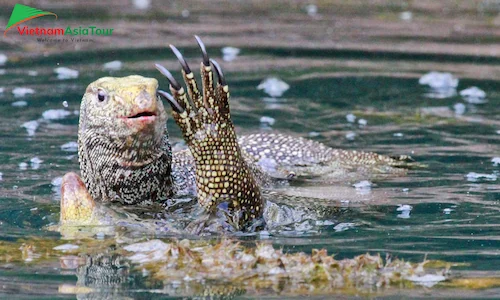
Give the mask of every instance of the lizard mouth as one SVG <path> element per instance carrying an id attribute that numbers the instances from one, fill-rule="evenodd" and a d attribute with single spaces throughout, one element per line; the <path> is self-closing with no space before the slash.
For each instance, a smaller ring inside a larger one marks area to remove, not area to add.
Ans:
<path id="1" fill-rule="evenodd" d="M 154 117 L 157 115 L 153 112 L 143 112 L 130 116 L 126 117 L 129 119 L 131 119 L 144 118 Z"/>

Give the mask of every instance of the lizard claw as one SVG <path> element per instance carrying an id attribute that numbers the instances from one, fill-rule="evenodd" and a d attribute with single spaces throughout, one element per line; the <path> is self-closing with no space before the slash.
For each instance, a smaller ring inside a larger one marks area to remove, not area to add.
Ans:
<path id="1" fill-rule="evenodd" d="M 158 90 L 158 95 L 164 99 L 170 104 L 172 108 L 175 112 L 180 113 L 184 112 L 184 108 L 175 100 L 173 96 L 166 92 L 162 90 Z"/>
<path id="2" fill-rule="evenodd" d="M 223 74 L 222 70 L 220 66 L 215 60 L 211 59 L 210 60 L 210 61 L 214 67 L 218 76 L 218 81 L 220 85 L 225 86 L 226 84 L 225 78 Z"/>
<path id="3" fill-rule="evenodd" d="M 198 44 L 201 50 L 203 58 L 203 64 L 208 67 L 210 65 L 210 61 L 207 53 L 206 48 L 204 44 L 200 38 L 198 38 L 200 37 L 196 35 L 194 36 L 197 41 Z"/>
<path id="4" fill-rule="evenodd" d="M 155 66 L 160 73 L 165 76 L 168 80 L 170 84 L 175 90 L 179 90 L 181 87 L 179 83 L 177 81 L 172 75 L 166 68 L 159 64 L 155 64 Z"/>
<path id="5" fill-rule="evenodd" d="M 171 49 L 179 61 L 183 69 L 186 74 L 190 74 L 191 72 L 191 71 L 187 63 L 184 58 L 180 52 L 175 46 L 171 45 L 169 45 Z"/>

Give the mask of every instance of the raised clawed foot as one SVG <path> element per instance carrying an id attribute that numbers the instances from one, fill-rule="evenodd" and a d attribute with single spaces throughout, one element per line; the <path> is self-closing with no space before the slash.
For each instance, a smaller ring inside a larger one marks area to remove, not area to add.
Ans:
<path id="1" fill-rule="evenodd" d="M 159 64 L 155 66 L 169 81 L 171 94 L 161 90 L 157 93 L 171 105 L 174 119 L 179 126 L 196 162 L 196 175 L 198 198 L 199 203 L 207 209 L 212 211 L 219 205 L 225 206 L 232 214 L 237 224 L 242 228 L 249 224 L 253 220 L 262 216 L 263 208 L 263 201 L 258 187 L 252 175 L 241 154 L 230 115 L 229 104 L 229 89 L 221 69 L 217 62 L 209 58 L 204 45 L 200 38 L 195 36 L 202 52 L 203 61 L 201 63 L 202 92 L 199 91 L 194 75 L 189 66 L 177 48 L 170 46 L 182 66 L 182 73 L 187 88 L 187 92 L 176 80 L 169 71 Z M 214 74 L 213 69 L 217 75 L 217 83 L 214 82 Z"/>

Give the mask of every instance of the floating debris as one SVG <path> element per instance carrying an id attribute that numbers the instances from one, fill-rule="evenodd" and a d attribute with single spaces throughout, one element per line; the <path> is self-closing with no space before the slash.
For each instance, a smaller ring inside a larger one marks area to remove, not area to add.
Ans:
<path id="1" fill-rule="evenodd" d="M 33 70 L 29 70 L 27 74 L 30 76 L 38 76 L 38 71 Z"/>
<path id="2" fill-rule="evenodd" d="M 308 136 L 311 137 L 316 137 L 320 136 L 320 133 L 318 132 L 312 131 L 308 133 Z"/>
<path id="3" fill-rule="evenodd" d="M 5 89 L 6 88 L 0 87 L 0 94 L 3 93 L 4 93 Z"/>
<path id="4" fill-rule="evenodd" d="M 473 86 L 468 88 L 461 91 L 460 90 L 460 94 L 463 98 L 463 99 L 469 103 L 474 104 L 482 104 L 487 102 L 486 97 L 486 93 L 482 90 L 475 86 Z"/>
<path id="5" fill-rule="evenodd" d="M 133 0 L 133 4 L 135 8 L 142 10 L 145 10 L 150 8 L 151 4 L 151 0 Z"/>
<path id="6" fill-rule="evenodd" d="M 419 84 L 423 85 L 427 85 L 431 88 L 431 92 L 424 95 L 430 98 L 434 98 L 441 99 L 452 97 L 457 94 L 456 89 L 458 85 L 459 80 L 449 73 L 435 72 L 429 72 L 421 77 L 419 80 Z"/>
<path id="7" fill-rule="evenodd" d="M 414 264 L 397 259 L 389 259 L 385 261 L 378 255 L 365 254 L 349 259 L 336 260 L 334 256 L 329 255 L 325 249 L 315 249 L 310 253 L 285 253 L 280 249 L 276 249 L 269 243 L 260 243 L 253 247 L 247 247 L 235 241 L 225 239 L 214 245 L 210 243 L 185 240 L 166 243 L 159 240 L 155 240 L 129 245 L 124 248 L 131 253 L 127 257 L 154 278 L 169 283 L 175 282 L 180 285 L 184 282 L 222 282 L 226 285 L 263 290 L 270 290 L 278 284 L 283 295 L 307 293 L 316 295 L 336 293 L 341 289 L 366 289 L 370 290 L 374 287 L 401 286 L 410 283 L 410 278 L 415 282 L 441 281 L 436 277 L 425 277 L 425 262 Z"/>
<path id="8" fill-rule="evenodd" d="M 28 94 L 33 94 L 36 92 L 33 89 L 29 88 L 19 87 L 17 87 L 13 89 L 12 92 L 15 97 L 22 97 Z"/>
<path id="9" fill-rule="evenodd" d="M 454 104 L 453 108 L 456 115 L 462 115 L 464 114 L 466 110 L 466 106 L 462 103 L 457 103 L 455 104 Z"/>
<path id="10" fill-rule="evenodd" d="M 27 101 L 19 100 L 21 101 L 16 101 L 11 103 L 12 106 L 15 107 L 24 107 L 28 105 Z"/>
<path id="11" fill-rule="evenodd" d="M 350 140 L 354 140 L 356 136 L 356 133 L 352 132 L 350 132 L 345 135 L 346 139 Z"/>
<path id="12" fill-rule="evenodd" d="M 3 180 L 3 174 L 4 173 L 0 172 L 0 181 Z"/>
<path id="13" fill-rule="evenodd" d="M 396 137 L 402 137 L 405 135 L 403 133 L 399 132 L 398 133 L 394 133 L 393 136 Z"/>
<path id="14" fill-rule="evenodd" d="M 404 11 L 399 14 L 399 18 L 404 21 L 411 21 L 413 17 L 413 15 L 411 11 Z"/>
<path id="15" fill-rule="evenodd" d="M 69 251 L 78 249 L 79 247 L 78 245 L 70 244 L 62 244 L 64 245 L 60 245 L 53 248 L 54 250 L 63 251 Z"/>
<path id="16" fill-rule="evenodd" d="M 367 124 L 367 120 L 365 119 L 359 119 L 358 122 L 358 124 L 362 126 L 366 126 Z"/>
<path id="17" fill-rule="evenodd" d="M 78 78 L 79 74 L 79 71 L 75 70 L 65 67 L 57 67 L 59 68 L 55 68 L 54 71 L 57 75 L 57 78 L 61 80 L 67 79 L 71 79 Z"/>
<path id="18" fill-rule="evenodd" d="M 401 213 L 397 215 L 398 218 L 402 218 L 405 219 L 410 218 L 410 213 L 413 208 L 411 205 L 407 205 L 406 204 L 402 205 L 399 205 L 397 209 L 396 210 Z"/>
<path id="19" fill-rule="evenodd" d="M 61 146 L 61 150 L 69 152 L 77 152 L 78 150 L 78 143 L 74 141 L 73 141 L 66 143 L 62 145 Z"/>
<path id="20" fill-rule="evenodd" d="M 190 11 L 186 9 L 184 9 L 183 11 L 182 9 L 181 16 L 185 18 L 186 18 L 190 16 Z"/>
<path id="21" fill-rule="evenodd" d="M 22 124 L 21 127 L 22 127 L 26 128 L 28 135 L 31 136 L 35 135 L 35 132 L 39 125 L 39 122 L 35 120 L 31 120 L 33 121 L 29 121 Z"/>
<path id="22" fill-rule="evenodd" d="M 71 112 L 63 109 L 51 109 L 46 111 L 45 110 L 42 114 L 42 117 L 47 120 L 54 120 L 63 119 L 68 116 L 72 114 Z"/>
<path id="23" fill-rule="evenodd" d="M 262 116 L 260 119 L 260 121 L 262 124 L 266 124 L 270 126 L 273 126 L 275 123 L 275 119 L 271 117 L 266 116 Z"/>
<path id="24" fill-rule="evenodd" d="M 500 163 L 500 157 L 493 157 L 491 161 L 493 164 L 493 166 L 498 166 Z"/>
<path id="25" fill-rule="evenodd" d="M 354 114 L 350 113 L 351 114 L 346 115 L 346 120 L 351 123 L 354 123 L 356 119 L 356 116 Z"/>
<path id="26" fill-rule="evenodd" d="M 123 64 L 121 61 L 117 60 L 109 62 L 108 62 L 103 65 L 103 69 L 107 71 L 117 71 L 122 69 L 123 65 Z"/>
<path id="27" fill-rule="evenodd" d="M 67 101 L 63 101 L 62 103 L 63 107 L 67 108 L 69 105 Z"/>
<path id="28" fill-rule="evenodd" d="M 240 52 L 240 50 L 239 48 L 231 47 L 223 47 L 222 50 L 223 60 L 228 62 L 233 61 L 237 57 Z"/>
<path id="29" fill-rule="evenodd" d="M 318 9 L 316 5 L 312 4 L 308 4 L 305 8 L 308 15 L 312 17 L 316 16 L 318 12 Z"/>
<path id="30" fill-rule="evenodd" d="M 20 162 L 18 166 L 20 170 L 27 170 L 28 166 L 29 165 L 25 162 Z"/>
<path id="31" fill-rule="evenodd" d="M 479 180 L 482 179 L 490 181 L 496 181 L 497 179 L 497 175 L 493 174 L 488 174 L 472 172 L 470 172 L 465 176 L 467 180 L 467 181 L 471 181 L 474 182 Z"/>
<path id="32" fill-rule="evenodd" d="M 290 86 L 285 82 L 275 77 L 269 77 L 262 81 L 257 87 L 258 90 L 262 90 L 266 93 L 272 97 L 278 97 L 282 96 L 284 92 L 288 90 Z"/>
<path id="33" fill-rule="evenodd" d="M 36 170 L 40 168 L 41 164 L 44 161 L 42 160 L 37 157 L 32 157 L 34 158 L 30 159 L 31 168 L 34 170 Z"/>
<path id="34" fill-rule="evenodd" d="M 1 66 L 5 65 L 8 60 L 8 58 L 5 54 L 1 53 L 0 54 L 0 66 Z"/>

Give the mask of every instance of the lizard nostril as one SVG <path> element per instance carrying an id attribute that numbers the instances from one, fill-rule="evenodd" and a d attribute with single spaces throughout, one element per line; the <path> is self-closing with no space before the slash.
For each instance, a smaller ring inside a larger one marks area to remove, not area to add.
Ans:
<path id="1" fill-rule="evenodd" d="M 154 105 L 155 103 L 155 99 L 150 94 L 145 91 L 144 90 L 141 94 L 136 97 L 135 101 L 137 106 L 142 109 L 148 108 Z"/>

